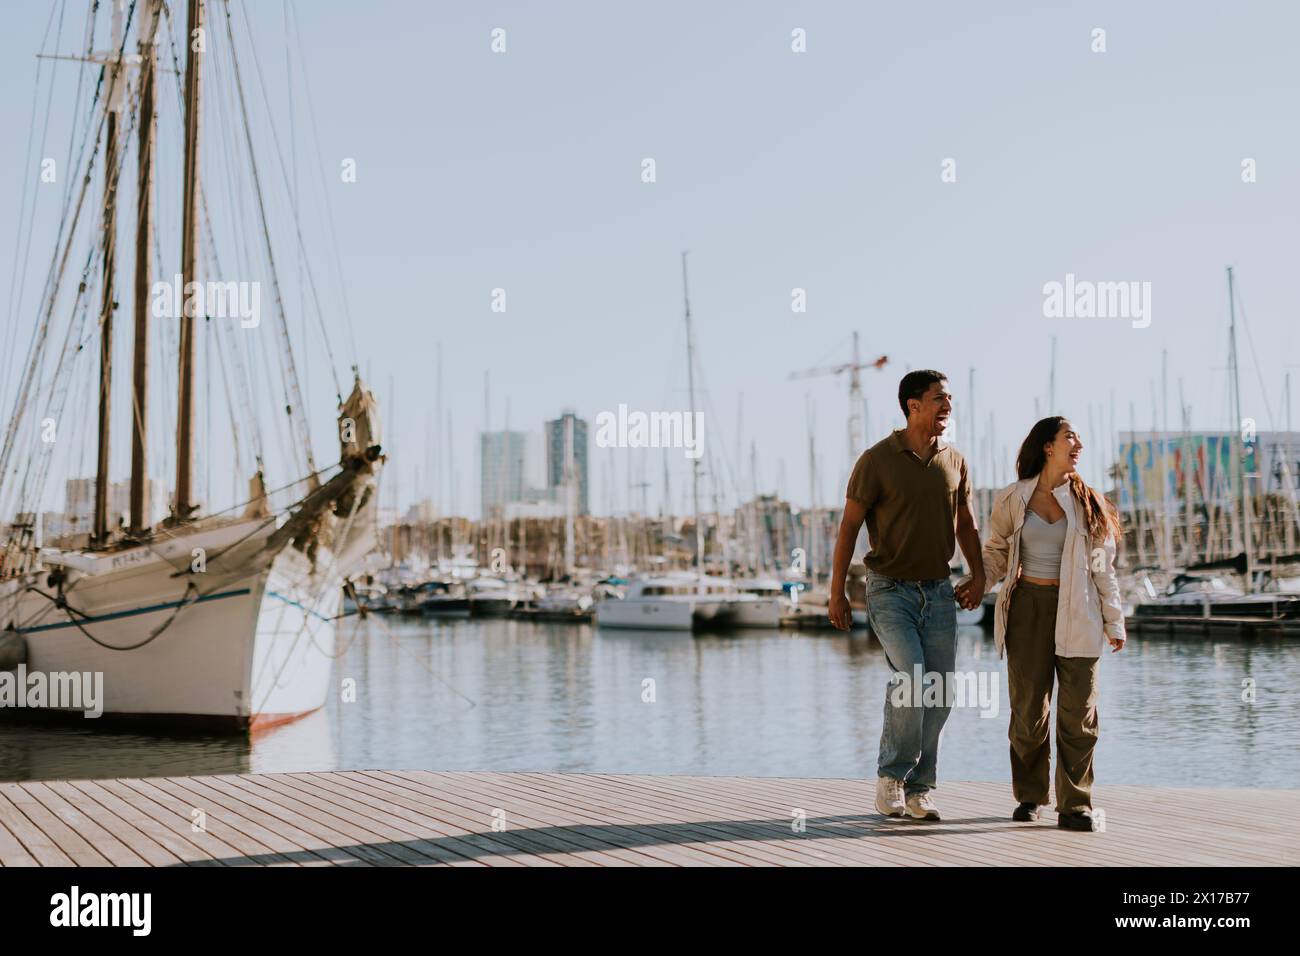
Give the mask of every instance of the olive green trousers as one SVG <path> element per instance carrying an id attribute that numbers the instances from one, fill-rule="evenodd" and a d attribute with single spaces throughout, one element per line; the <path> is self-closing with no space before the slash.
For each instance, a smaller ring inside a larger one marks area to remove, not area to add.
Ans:
<path id="1" fill-rule="evenodd" d="M 1012 593 L 1005 641 L 1011 714 L 1009 732 L 1013 795 L 1018 802 L 1045 805 L 1049 802 L 1050 755 L 1049 736 L 1050 704 L 1055 680 L 1057 695 L 1055 799 L 1057 812 L 1066 813 L 1090 810 L 1095 746 L 1098 738 L 1097 681 L 1099 658 L 1065 658 L 1055 655 L 1055 625 L 1060 587 L 1019 582 Z"/>

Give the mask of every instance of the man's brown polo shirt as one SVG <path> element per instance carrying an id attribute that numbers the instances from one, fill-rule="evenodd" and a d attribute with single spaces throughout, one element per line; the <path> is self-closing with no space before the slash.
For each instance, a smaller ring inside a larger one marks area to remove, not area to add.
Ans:
<path id="1" fill-rule="evenodd" d="M 847 497 L 864 505 L 871 549 L 863 559 L 869 570 L 906 581 L 948 579 L 956 544 L 956 520 L 959 503 L 969 500 L 970 490 L 966 464 L 962 455 L 950 446 L 941 446 L 928 462 L 921 460 L 903 441 L 900 429 L 862 453 L 848 482 Z"/>

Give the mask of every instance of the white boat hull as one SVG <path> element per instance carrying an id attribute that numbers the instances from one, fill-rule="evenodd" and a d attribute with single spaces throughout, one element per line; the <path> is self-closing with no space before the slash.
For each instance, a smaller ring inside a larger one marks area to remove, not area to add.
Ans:
<path id="1" fill-rule="evenodd" d="M 744 628 L 779 628 L 783 611 L 781 600 L 775 598 L 756 598 L 728 601 L 719 614 L 719 622 L 733 627 Z"/>
<path id="2" fill-rule="evenodd" d="M 26 582 L 11 581 L 0 599 L 1 627 L 12 623 L 27 641 L 27 672 L 102 674 L 103 715 L 205 725 L 225 729 L 260 728 L 301 716 L 323 707 L 329 691 L 344 568 L 322 547 L 314 565 L 292 545 L 258 562 L 232 561 L 231 565 L 249 573 L 222 576 L 215 564 L 205 573 L 189 573 L 184 563 L 196 546 L 216 555 L 224 548 L 256 549 L 274 529 L 274 523 L 242 522 L 235 525 L 193 533 L 149 547 L 91 557 L 74 553 L 66 567 L 65 600 L 78 614 L 58 607 L 47 597 L 23 589 Z M 48 595 L 47 572 L 40 573 L 32 584 Z M 140 646 L 159 627 L 157 636 Z"/>
<path id="3" fill-rule="evenodd" d="M 630 600 L 608 599 L 596 603 L 596 623 L 601 628 L 629 628 L 651 630 L 691 630 L 694 623 L 695 602 L 691 600 L 655 599 Z"/>

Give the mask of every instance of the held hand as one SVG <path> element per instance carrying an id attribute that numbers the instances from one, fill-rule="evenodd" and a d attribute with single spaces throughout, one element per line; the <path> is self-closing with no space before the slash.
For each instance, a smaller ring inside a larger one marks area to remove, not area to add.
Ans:
<path id="1" fill-rule="evenodd" d="M 953 591 L 958 604 L 964 609 L 971 610 L 978 606 L 982 601 L 985 591 L 985 579 L 982 572 L 970 576 L 959 584 Z"/>
<path id="2" fill-rule="evenodd" d="M 1121 638 L 1107 637 L 1108 641 L 1111 647 L 1112 653 L 1117 652 L 1123 649 L 1126 642 L 1126 638 Z"/>
<path id="3" fill-rule="evenodd" d="M 850 604 L 846 595 L 841 593 L 831 595 L 828 610 L 829 619 L 833 626 L 841 630 L 849 630 L 852 622 L 852 613 Z"/>

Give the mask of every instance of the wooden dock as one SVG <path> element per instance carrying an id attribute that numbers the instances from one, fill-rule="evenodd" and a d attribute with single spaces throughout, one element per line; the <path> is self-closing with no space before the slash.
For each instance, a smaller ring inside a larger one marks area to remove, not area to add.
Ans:
<path id="1" fill-rule="evenodd" d="M 7 866 L 408 866 L 628 866 L 1007 865 L 1274 866 L 1300 863 L 1300 822 L 1294 812 L 1298 791 L 1107 786 L 1097 789 L 1097 805 L 1105 810 L 1106 831 L 1092 834 L 1060 831 L 1049 809 L 1036 824 L 1011 823 L 1013 800 L 1005 783 L 944 783 L 934 794 L 946 818 L 938 824 L 884 819 L 872 810 L 874 780 L 592 774 L 374 771 L 262 774 L 0 784 L 0 865 Z"/>

